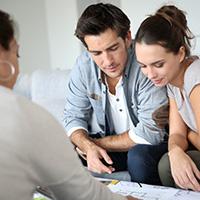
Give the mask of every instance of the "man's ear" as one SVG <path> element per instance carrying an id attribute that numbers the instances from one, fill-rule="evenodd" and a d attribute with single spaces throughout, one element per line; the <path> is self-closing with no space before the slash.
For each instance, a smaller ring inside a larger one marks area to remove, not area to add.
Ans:
<path id="1" fill-rule="evenodd" d="M 179 62 L 181 63 L 185 58 L 185 47 L 183 46 L 182 45 L 179 49 L 179 53 L 178 53 L 180 56 Z"/>
<path id="2" fill-rule="evenodd" d="M 132 38 L 130 29 L 127 33 L 125 40 L 127 48 L 130 47 Z"/>

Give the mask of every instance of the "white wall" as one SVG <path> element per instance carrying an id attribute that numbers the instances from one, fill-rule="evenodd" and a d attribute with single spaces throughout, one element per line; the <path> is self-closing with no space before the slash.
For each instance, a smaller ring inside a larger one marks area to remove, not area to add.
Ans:
<path id="1" fill-rule="evenodd" d="M 44 0 L 45 4 L 46 11 L 47 25 L 48 38 L 49 42 L 50 58 L 51 68 L 72 68 L 75 62 L 76 57 L 81 53 L 80 43 L 78 39 L 74 36 L 74 31 L 76 26 L 76 22 L 78 18 L 78 11 L 76 1 L 72 0 L 57 0 L 59 1 L 51 0 Z"/>
<path id="2" fill-rule="evenodd" d="M 154 14 L 158 8 L 165 4 L 171 4 L 175 5 L 187 13 L 186 17 L 188 21 L 188 25 L 190 29 L 196 36 L 196 45 L 195 49 L 192 49 L 192 53 L 200 56 L 200 9 L 199 11 L 200 5 L 200 1 L 192 0 L 173 0 L 169 1 L 163 0 L 139 0 L 141 1 L 135 0 L 121 0 L 121 6 L 122 10 L 126 13 L 131 20 L 131 30 L 133 38 L 135 34 L 140 25 L 141 22 L 150 14 Z"/>
<path id="3" fill-rule="evenodd" d="M 30 73 L 37 69 L 73 68 L 76 58 L 84 49 L 80 41 L 74 36 L 74 32 L 77 21 L 83 10 L 90 4 L 98 2 L 107 2 L 112 3 L 122 8 L 123 11 L 127 14 L 131 21 L 131 27 L 133 38 L 141 22 L 146 18 L 148 14 L 152 14 L 161 6 L 165 3 L 172 3 L 176 5 L 187 13 L 188 24 L 191 30 L 197 37 L 196 47 L 193 51 L 195 54 L 200 55 L 200 14 L 199 10 L 200 6 L 200 1 L 192 0 L 174 0 L 172 1 L 156 0 L 82 0 L 5 0 L 0 0 L 0 9 L 1 9 L 13 15 L 15 20 L 19 23 L 20 34 L 19 41 L 21 58 L 19 59 L 21 72 L 24 73 Z"/>
<path id="4" fill-rule="evenodd" d="M 14 19 L 18 22 L 19 26 L 19 37 L 18 42 L 20 46 L 19 51 L 20 58 L 19 61 L 20 67 L 20 71 L 24 73 L 29 73 L 36 69 L 41 68 L 45 68 L 43 69 L 49 68 L 50 64 L 50 59 L 49 42 L 47 36 L 47 25 L 44 1 L 40 0 L 33 0 L 35 1 L 27 0 L 0 0 L 0 9 L 7 12 L 12 15 Z"/>

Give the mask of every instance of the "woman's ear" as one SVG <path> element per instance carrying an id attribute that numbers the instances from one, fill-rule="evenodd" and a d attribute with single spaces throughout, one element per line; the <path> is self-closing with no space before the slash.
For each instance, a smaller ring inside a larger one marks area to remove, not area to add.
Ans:
<path id="1" fill-rule="evenodd" d="M 180 61 L 179 59 L 180 64 L 185 58 L 185 47 L 183 46 L 182 45 L 179 49 Z"/>
<path id="2" fill-rule="evenodd" d="M 132 38 L 130 29 L 127 33 L 125 40 L 127 48 L 130 47 Z"/>
<path id="3" fill-rule="evenodd" d="M 0 46 L 0 57 L 1 59 L 2 49 L 1 44 Z"/>
<path id="4" fill-rule="evenodd" d="M 3 55 L 4 55 L 5 50 L 0 44 L 0 60 L 3 59 Z"/>

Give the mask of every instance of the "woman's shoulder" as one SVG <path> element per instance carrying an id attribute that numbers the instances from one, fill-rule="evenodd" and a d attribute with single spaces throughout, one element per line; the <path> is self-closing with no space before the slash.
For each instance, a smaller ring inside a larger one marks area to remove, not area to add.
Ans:
<path id="1" fill-rule="evenodd" d="M 184 88 L 188 94 L 189 95 L 193 88 L 198 84 L 200 84 L 200 59 L 198 59 L 194 61 L 187 69 L 185 73 L 184 80 Z"/>
<path id="2" fill-rule="evenodd" d="M 187 69 L 185 73 L 185 78 L 187 78 L 187 77 L 192 75 L 193 76 L 197 76 L 198 75 L 199 77 L 199 74 L 197 74 L 195 73 L 200 71 L 200 59 L 196 59 L 196 61 L 195 59 Z"/>
<path id="3" fill-rule="evenodd" d="M 34 103 L 26 97 L 15 92 L 11 89 L 3 86 L 0 86 L 0 90 L 1 100 L 0 104 L 1 106 L 5 105 L 9 105 L 10 109 L 12 107 L 18 106 L 23 107 L 24 104 L 27 104 L 34 105 Z"/>

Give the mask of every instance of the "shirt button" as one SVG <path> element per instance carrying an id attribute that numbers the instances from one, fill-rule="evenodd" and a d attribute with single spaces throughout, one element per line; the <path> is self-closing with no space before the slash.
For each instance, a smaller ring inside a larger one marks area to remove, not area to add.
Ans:
<path id="1" fill-rule="evenodd" d="M 118 110 L 121 112 L 124 110 L 120 109 Z"/>
<path id="2" fill-rule="evenodd" d="M 117 98 L 116 101 L 119 102 L 119 98 Z"/>

